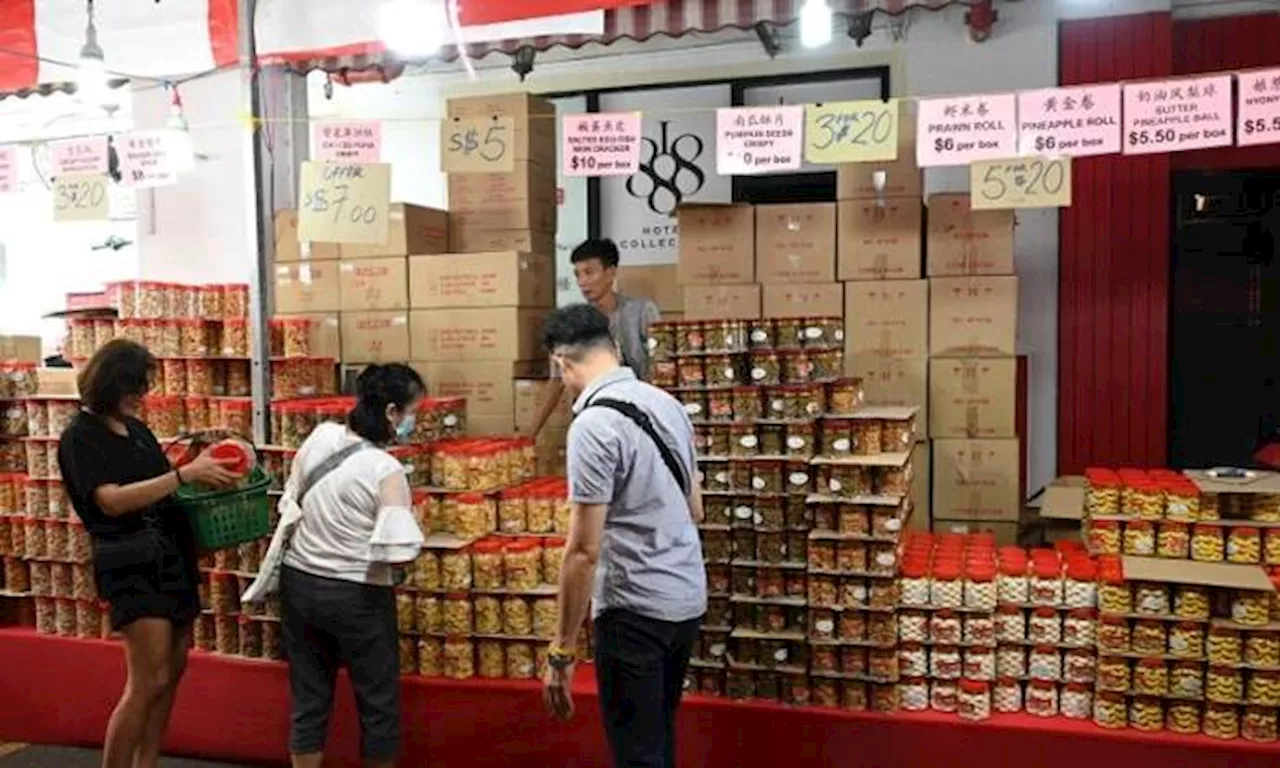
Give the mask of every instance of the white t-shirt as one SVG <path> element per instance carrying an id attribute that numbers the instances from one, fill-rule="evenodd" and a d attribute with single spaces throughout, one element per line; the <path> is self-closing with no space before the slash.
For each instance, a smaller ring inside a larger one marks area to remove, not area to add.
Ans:
<path id="1" fill-rule="evenodd" d="M 284 557 L 285 565 L 316 576 L 386 586 L 394 585 L 392 569 L 388 564 L 373 561 L 370 556 L 370 542 L 382 503 L 379 490 L 383 480 L 396 474 L 404 484 L 404 498 L 409 496 L 407 480 L 400 462 L 384 450 L 370 446 L 350 456 L 312 488 L 302 500 L 303 513 Z M 348 445 L 360 439 L 340 424 L 326 423 L 316 427 L 295 456 L 293 474 L 302 479 L 327 458 Z"/>

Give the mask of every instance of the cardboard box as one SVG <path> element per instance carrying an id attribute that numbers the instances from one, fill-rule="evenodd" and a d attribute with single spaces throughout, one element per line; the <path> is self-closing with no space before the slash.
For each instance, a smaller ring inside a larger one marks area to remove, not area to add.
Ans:
<path id="1" fill-rule="evenodd" d="M 514 422 L 510 416 L 482 416 L 473 418 L 468 415 L 466 434 L 472 436 L 497 436 L 506 437 L 515 434 Z"/>
<path id="2" fill-rule="evenodd" d="M 449 213 L 441 210 L 401 203 L 393 203 L 388 212 L 389 224 L 388 242 L 384 244 L 343 244 L 339 246 L 340 258 L 344 260 L 441 253 L 448 252 Z"/>
<path id="3" fill-rule="evenodd" d="M 908 197 L 921 198 L 923 193 L 923 174 L 916 164 L 916 122 L 913 116 L 902 114 L 899 127 L 897 160 L 891 161 L 841 164 L 837 166 L 837 200 L 891 197 Z"/>
<path id="4" fill-rule="evenodd" d="M 41 337 L 37 336 L 17 335 L 0 335 L 0 360 L 35 363 L 39 364 L 43 362 Z"/>
<path id="5" fill-rule="evenodd" d="M 1272 593 L 1276 591 L 1274 584 L 1268 577 L 1264 569 L 1256 565 L 1198 562 L 1188 560 L 1153 557 L 1123 556 L 1122 565 L 1126 580 L 1135 581 L 1186 584 Z"/>
<path id="6" fill-rule="evenodd" d="M 554 231 L 556 227 L 556 179 L 553 167 L 527 162 L 517 162 L 512 173 L 476 174 L 449 174 L 448 184 L 450 219 L 455 226 L 484 230 L 529 229 L 541 231 Z"/>
<path id="7" fill-rule="evenodd" d="M 339 260 L 339 245 L 335 243 L 303 243 L 298 240 L 297 212 L 293 208 L 276 211 L 274 219 L 274 262 L 279 263 L 291 263 L 310 260 Z"/>
<path id="8" fill-rule="evenodd" d="M 301 314 L 335 312 L 341 308 L 339 280 L 339 262 L 322 261 L 275 265 L 274 287 L 276 311 L 282 314 Z"/>
<path id="9" fill-rule="evenodd" d="M 37 395 L 44 397 L 70 398 L 79 396 L 78 383 L 78 370 L 71 368 L 55 368 L 41 367 L 36 370 L 37 378 Z"/>
<path id="10" fill-rule="evenodd" d="M 757 284 L 749 285 L 685 285 L 683 291 L 685 310 L 684 317 L 689 320 L 728 319 L 752 319 L 761 317 L 761 286 Z"/>
<path id="11" fill-rule="evenodd" d="M 1017 436 L 1015 423 L 1017 364 L 1016 358 L 936 358 L 931 360 L 929 377 L 931 413 L 930 435 L 935 438 L 1005 438 Z"/>
<path id="12" fill-rule="evenodd" d="M 415 362 L 411 364 L 427 382 L 429 395 L 441 397 L 466 397 L 468 418 L 502 417 L 514 424 L 518 423 L 517 392 L 512 383 L 519 377 L 545 375 L 549 362 L 545 359 L 533 361 L 446 362 Z"/>
<path id="13" fill-rule="evenodd" d="M 699 284 L 736 284 L 755 282 L 755 209 L 749 205 L 688 205 L 677 208 L 679 235 L 679 280 L 682 285 Z"/>
<path id="14" fill-rule="evenodd" d="M 501 116 L 511 116 L 515 122 L 511 145 L 516 162 L 532 159 L 549 159 L 554 162 L 556 150 L 555 109 L 552 103 L 544 99 L 525 93 L 511 93 L 452 98 L 447 101 L 446 110 L 448 118 L 467 118 Z"/>
<path id="15" fill-rule="evenodd" d="M 526 229 L 503 229 L 493 230 L 462 226 L 454 221 L 451 216 L 450 233 L 450 252 L 462 253 L 498 251 L 519 251 L 554 255 L 556 251 L 555 236 L 553 232 L 543 232 Z"/>
<path id="16" fill-rule="evenodd" d="M 371 363 L 406 362 L 410 356 L 410 339 L 407 313 L 400 311 L 374 311 L 370 312 L 343 312 L 341 316 L 341 332 L 344 363 Z"/>
<path id="17" fill-rule="evenodd" d="M 533 360 L 546 356 L 540 346 L 539 335 L 547 310 L 505 307 L 490 308 L 415 310 L 410 313 L 412 359 L 436 362 L 496 360 Z"/>
<path id="18" fill-rule="evenodd" d="M 802 204 L 762 205 L 756 207 L 756 280 L 762 283 L 829 282 L 835 280 L 836 223 L 836 208 L 834 203 L 808 203 Z"/>
<path id="19" fill-rule="evenodd" d="M 409 285 L 410 305 L 414 308 L 479 307 L 495 306 L 553 307 L 555 303 L 555 265 L 552 255 L 508 251 L 474 254 L 450 254 L 410 257 L 409 262 Z"/>
<path id="20" fill-rule="evenodd" d="M 1081 476 L 1062 476 L 1054 480 L 1045 490 L 1039 512 L 1039 517 L 1053 520 L 1078 521 L 1084 519 L 1085 487 L 1085 478 Z"/>
<path id="21" fill-rule="evenodd" d="M 934 356 L 1012 356 L 1016 354 L 1017 325 L 1018 278 L 1010 276 L 996 277 L 930 278 L 930 354 Z"/>
<path id="22" fill-rule="evenodd" d="M 928 319 L 930 286 L 927 280 L 904 281 L 852 282 L 846 284 L 845 305 L 846 356 L 869 352 L 894 357 L 927 357 L 929 350 L 928 338 L 929 326 Z"/>
<path id="23" fill-rule="evenodd" d="M 1019 544 L 1019 523 L 1015 521 L 1007 522 L 985 521 L 949 520 L 935 519 L 933 523 L 933 530 L 938 533 L 955 533 L 964 534 L 987 533 L 993 534 L 996 546 L 1013 546 Z"/>
<path id="24" fill-rule="evenodd" d="M 277 314 L 276 319 L 304 318 L 312 321 L 310 340 L 310 350 L 312 355 L 318 357 L 326 357 L 341 361 L 341 339 L 339 313 L 305 313 L 294 315 Z"/>
<path id="25" fill-rule="evenodd" d="M 538 413 L 542 405 L 549 396 L 549 391 L 553 385 L 553 379 L 522 379 L 515 380 L 512 387 L 515 406 L 515 422 L 517 429 L 523 433 L 532 430 Z M 557 406 L 548 417 L 544 431 L 554 427 L 567 428 L 572 419 L 572 406 L 574 398 L 567 387 L 563 387 Z"/>
<path id="26" fill-rule="evenodd" d="M 1022 503 L 1019 475 L 1019 441 L 1014 439 L 971 440 L 940 439 L 933 441 L 933 514 L 935 520 L 1015 521 L 1019 519 Z"/>
<path id="27" fill-rule="evenodd" d="M 1252 471 L 1249 476 L 1240 478 L 1232 477 L 1221 478 L 1206 470 L 1189 470 L 1184 473 L 1195 483 L 1202 493 L 1223 493 L 1280 495 L 1280 473 L 1269 471 Z"/>
<path id="28" fill-rule="evenodd" d="M 654 301 L 662 312 L 683 312 L 683 296 L 677 265 L 653 265 L 649 266 L 619 266 L 615 288 L 619 293 L 633 297 L 646 298 Z"/>
<path id="29" fill-rule="evenodd" d="M 558 476 L 562 477 L 566 474 L 567 452 L 566 442 L 567 435 L 558 438 L 546 437 L 540 433 L 536 448 L 537 454 L 537 474 L 541 476 Z M 559 445 L 554 444 L 555 438 L 561 441 Z"/>
<path id="30" fill-rule="evenodd" d="M 919 279 L 921 275 L 922 209 L 919 198 L 888 198 L 883 200 L 857 200 L 841 201 L 838 206 L 838 274 L 840 280 L 856 281 L 867 280 L 898 280 Z"/>
<path id="31" fill-rule="evenodd" d="M 929 276 L 988 275 L 1010 275 L 1014 273 L 1014 210 L 971 211 L 970 194 L 933 194 L 928 199 L 929 212 L 927 246 L 927 268 Z"/>
<path id="32" fill-rule="evenodd" d="M 844 284 L 836 282 L 824 283 L 769 284 L 762 286 L 762 316 L 766 318 L 827 317 L 844 317 Z"/>
<path id="33" fill-rule="evenodd" d="M 391 257 L 389 258 L 339 262 L 340 310 L 345 311 L 403 310 L 408 308 L 408 263 L 406 257 Z"/>
<path id="34" fill-rule="evenodd" d="M 928 360 L 923 357 L 900 358 L 867 353 L 846 355 L 846 371 L 848 375 L 862 378 L 866 406 L 915 406 L 919 408 L 915 420 L 917 437 L 924 438 L 929 434 Z"/>
<path id="35" fill-rule="evenodd" d="M 911 457 L 912 474 L 909 498 L 912 505 L 912 510 L 907 527 L 912 530 L 923 531 L 931 530 L 932 519 L 931 512 L 931 448 L 926 444 L 917 446 Z"/>

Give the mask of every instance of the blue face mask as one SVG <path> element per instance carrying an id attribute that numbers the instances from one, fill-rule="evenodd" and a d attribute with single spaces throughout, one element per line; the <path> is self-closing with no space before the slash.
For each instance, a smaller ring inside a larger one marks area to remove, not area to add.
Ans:
<path id="1" fill-rule="evenodd" d="M 395 435 L 397 442 L 403 443 L 407 442 L 414 432 L 416 424 L 416 414 L 410 413 L 396 426 Z"/>

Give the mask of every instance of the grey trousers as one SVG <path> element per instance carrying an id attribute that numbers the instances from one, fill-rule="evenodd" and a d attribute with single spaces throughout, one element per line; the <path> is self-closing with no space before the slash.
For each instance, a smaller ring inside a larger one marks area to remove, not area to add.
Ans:
<path id="1" fill-rule="evenodd" d="M 399 681 L 398 633 L 392 588 L 318 577 L 285 566 L 281 578 L 282 616 L 282 645 L 290 670 L 291 722 L 290 751 L 296 755 L 323 752 L 326 743 L 337 672 L 346 666 L 355 695 L 360 723 L 362 757 L 369 759 L 389 759 L 398 755 L 401 737 L 401 705 Z"/>

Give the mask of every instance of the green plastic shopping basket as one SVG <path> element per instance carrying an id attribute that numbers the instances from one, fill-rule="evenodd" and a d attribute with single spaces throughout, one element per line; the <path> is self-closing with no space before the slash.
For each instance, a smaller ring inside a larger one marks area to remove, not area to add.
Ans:
<path id="1" fill-rule="evenodd" d="M 224 491 L 204 491 L 188 486 L 181 486 L 176 494 L 176 500 L 188 517 L 198 546 L 203 551 L 224 549 L 264 537 L 271 533 L 268 491 L 271 480 L 263 468 L 259 465 L 254 467 L 246 484 L 240 488 Z"/>

